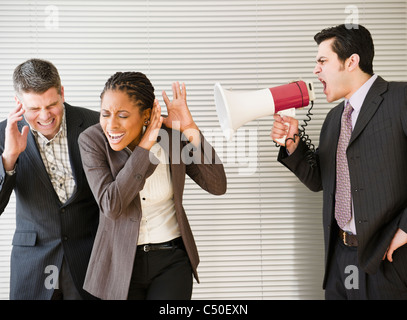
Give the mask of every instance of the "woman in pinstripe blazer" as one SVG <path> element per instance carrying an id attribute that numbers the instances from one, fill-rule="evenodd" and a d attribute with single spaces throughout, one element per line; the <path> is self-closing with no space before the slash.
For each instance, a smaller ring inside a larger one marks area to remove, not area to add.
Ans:
<path id="1" fill-rule="evenodd" d="M 226 192 L 226 178 L 223 166 L 215 151 L 204 138 L 192 118 L 187 106 L 185 85 L 173 84 L 173 102 L 162 92 L 169 115 L 163 120 L 160 107 L 154 95 L 154 88 L 144 74 L 136 72 L 118 72 L 108 80 L 102 93 L 100 123 L 90 128 L 81 134 L 79 142 L 85 172 L 100 209 L 100 222 L 84 286 L 85 290 L 102 299 L 190 299 L 192 292 L 192 274 L 198 282 L 197 267 L 200 259 L 182 202 L 186 173 L 205 190 L 217 196 Z"/>

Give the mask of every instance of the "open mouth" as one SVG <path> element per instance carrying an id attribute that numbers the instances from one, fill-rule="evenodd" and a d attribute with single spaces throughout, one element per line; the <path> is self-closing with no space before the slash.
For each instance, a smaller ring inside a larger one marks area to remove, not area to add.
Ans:
<path id="1" fill-rule="evenodd" d="M 50 119 L 49 121 L 45 122 L 38 122 L 39 125 L 45 127 L 49 126 L 53 124 L 55 120 L 54 118 Z"/>
<path id="2" fill-rule="evenodd" d="M 120 141 L 124 136 L 126 134 L 122 133 L 111 133 L 107 132 L 107 134 L 109 138 L 110 141 L 114 143 L 120 142 Z"/>
<path id="3" fill-rule="evenodd" d="M 326 90 L 327 86 L 326 82 L 320 78 L 319 77 L 319 81 L 322 83 L 323 87 L 323 90 L 326 95 Z"/>

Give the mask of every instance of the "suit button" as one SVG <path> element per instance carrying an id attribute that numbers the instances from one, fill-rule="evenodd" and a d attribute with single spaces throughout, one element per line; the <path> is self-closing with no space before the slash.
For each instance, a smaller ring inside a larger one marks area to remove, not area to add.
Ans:
<path id="1" fill-rule="evenodd" d="M 63 235 L 63 241 L 67 241 L 69 238 L 69 237 L 65 235 L 64 237 Z"/>
<path id="2" fill-rule="evenodd" d="M 135 176 L 136 180 L 141 180 L 142 179 L 142 175 L 140 174 L 138 174 Z"/>

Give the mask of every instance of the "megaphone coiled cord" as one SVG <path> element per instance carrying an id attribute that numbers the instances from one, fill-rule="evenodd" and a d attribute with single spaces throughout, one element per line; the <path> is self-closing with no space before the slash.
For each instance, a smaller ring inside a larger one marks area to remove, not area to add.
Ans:
<path id="1" fill-rule="evenodd" d="M 306 115 L 307 119 L 304 120 L 304 124 L 299 129 L 299 133 L 294 135 L 293 137 L 286 138 L 285 141 L 285 145 L 289 139 L 295 142 L 296 136 L 297 136 L 307 145 L 308 149 L 305 155 L 306 160 L 308 163 L 312 168 L 316 166 L 316 160 L 314 156 L 315 148 L 308 134 L 306 134 L 305 129 L 311 119 L 312 114 L 311 111 L 314 105 L 314 101 L 311 101 L 311 105 Z M 276 148 L 280 146 L 276 143 L 275 142 Z"/>

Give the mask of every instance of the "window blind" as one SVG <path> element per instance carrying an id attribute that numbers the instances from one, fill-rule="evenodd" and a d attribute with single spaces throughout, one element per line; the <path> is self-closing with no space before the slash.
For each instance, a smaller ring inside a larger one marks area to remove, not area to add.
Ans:
<path id="1" fill-rule="evenodd" d="M 193 299 L 322 299 L 323 255 L 322 213 L 322 193 L 311 193 L 286 169 L 276 161 L 278 149 L 269 137 L 273 121 L 271 116 L 253 121 L 240 128 L 231 143 L 225 140 L 220 129 L 213 97 L 214 84 L 219 81 L 225 89 L 254 90 L 285 84 L 294 79 L 313 80 L 317 96 L 311 120 L 305 130 L 317 147 L 319 132 L 326 114 L 335 104 L 326 102 L 322 87 L 313 74 L 317 49 L 313 36 L 323 28 L 343 23 L 359 22 L 370 30 L 374 39 L 376 52 L 374 63 L 375 72 L 388 80 L 406 80 L 407 64 L 407 5 L 405 0 L 386 1 L 372 0 L 361 1 L 283 0 L 233 0 L 119 1 L 63 0 L 43 1 L 2 0 L 0 6 L 0 119 L 5 119 L 14 105 L 12 82 L 13 69 L 20 63 L 34 57 L 49 59 L 59 68 L 67 103 L 98 110 L 100 93 L 108 77 L 117 71 L 142 71 L 151 79 L 165 114 L 161 93 L 164 89 L 171 95 L 171 82 L 176 81 L 186 82 L 189 108 L 197 124 L 215 148 L 224 163 L 228 181 L 228 192 L 220 197 L 207 194 L 187 178 L 184 203 L 197 243 L 201 259 L 198 270 L 202 284 L 194 284 Z M 11 241 L 15 227 L 15 201 L 13 196 L 0 219 L 0 299 L 8 299 Z M 308 107 L 296 111 L 301 125 L 308 111 Z"/>

